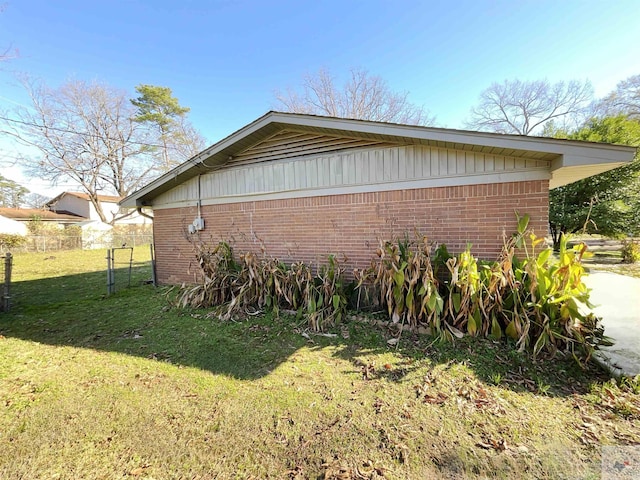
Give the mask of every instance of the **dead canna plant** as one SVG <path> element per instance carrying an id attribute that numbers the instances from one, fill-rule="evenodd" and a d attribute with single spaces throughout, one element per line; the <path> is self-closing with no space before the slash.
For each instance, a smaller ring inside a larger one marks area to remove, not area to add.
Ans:
<path id="1" fill-rule="evenodd" d="M 297 311 L 299 315 L 307 315 L 309 326 L 315 330 L 322 330 L 327 326 L 340 321 L 345 315 L 347 304 L 343 275 L 344 271 L 335 256 L 329 255 L 327 264 L 318 266 L 318 273 L 314 275 L 311 267 L 301 262 L 294 263 L 289 266 L 275 258 L 267 256 L 263 247 L 261 257 L 252 252 L 240 255 L 238 263 L 234 259 L 232 249 L 228 243 L 222 242 L 212 248 L 202 245 L 195 245 L 195 255 L 202 274 L 202 282 L 196 285 L 183 285 L 176 302 L 179 306 L 197 308 L 220 307 L 222 319 L 228 319 L 237 314 L 266 310 L 278 312 L 280 308 Z"/>
<path id="2" fill-rule="evenodd" d="M 316 276 L 308 281 L 305 287 L 303 299 L 305 303 L 309 327 L 317 331 L 322 331 L 327 326 L 333 325 L 340 322 L 345 317 L 347 306 L 347 297 L 345 291 L 343 276 L 344 270 L 334 255 L 329 255 L 328 260 L 328 264 L 320 266 Z"/>
<path id="3" fill-rule="evenodd" d="M 234 313 L 238 311 L 245 311 L 251 307 L 259 309 L 275 310 L 276 314 L 285 297 L 285 292 L 288 276 L 287 266 L 278 260 L 264 255 L 260 259 L 255 253 L 249 252 L 240 256 L 240 271 L 237 292 L 233 291 L 233 297 L 228 307 L 226 317 L 230 317 Z"/>
<path id="4" fill-rule="evenodd" d="M 449 258 L 445 263 L 450 274 L 450 280 L 447 284 L 448 288 L 445 305 L 444 315 L 447 320 L 448 335 L 462 336 L 462 330 L 467 329 L 468 334 L 474 336 L 482 330 L 482 320 L 480 314 L 479 301 L 482 285 L 478 268 L 478 261 L 471 253 L 471 244 L 467 244 L 466 249 L 457 256 Z"/>
<path id="5" fill-rule="evenodd" d="M 386 308 L 393 323 L 405 324 L 414 329 L 421 325 L 428 325 L 437 331 L 441 330 L 441 317 L 445 303 L 439 293 L 439 283 L 435 275 L 431 262 L 431 245 L 426 236 L 417 236 L 417 240 L 411 242 L 406 235 L 404 240 L 394 242 L 382 240 L 376 252 L 377 256 L 368 269 L 354 271 L 357 283 L 356 289 L 372 289 L 379 292 L 379 303 Z"/>
<path id="6" fill-rule="evenodd" d="M 239 278 L 241 274 L 241 266 L 235 262 L 231 246 L 225 242 L 220 242 L 212 247 L 204 243 L 194 245 L 195 251 L 195 259 L 201 273 L 202 281 L 196 285 L 183 285 L 176 301 L 177 305 L 181 307 L 201 308 L 213 305 L 222 305 L 232 300 L 239 287 Z"/>

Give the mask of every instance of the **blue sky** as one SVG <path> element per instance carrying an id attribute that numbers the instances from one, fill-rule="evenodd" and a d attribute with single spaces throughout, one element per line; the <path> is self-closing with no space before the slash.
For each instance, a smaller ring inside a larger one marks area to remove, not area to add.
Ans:
<path id="1" fill-rule="evenodd" d="M 0 18 L 0 48 L 12 45 L 20 55 L 0 68 L 0 109 L 10 108 L 13 102 L 27 103 L 24 92 L 15 83 L 14 72 L 25 72 L 55 87 L 69 78 L 99 80 L 132 92 L 139 83 L 169 86 L 183 105 L 191 107 L 190 120 L 212 144 L 275 107 L 273 90 L 299 85 L 303 75 L 327 67 L 340 81 L 351 67 L 362 67 L 384 78 L 394 90 L 409 92 L 411 102 L 427 106 L 439 125 L 459 129 L 481 91 L 493 82 L 508 79 L 591 80 L 598 96 L 613 89 L 617 82 L 640 72 L 640 1 L 468 1 L 452 2 L 351 0 L 333 1 L 212 1 L 114 0 L 109 2 L 73 1 L 9 0 Z M 0 141 L 0 153 L 11 153 L 12 147 Z"/>

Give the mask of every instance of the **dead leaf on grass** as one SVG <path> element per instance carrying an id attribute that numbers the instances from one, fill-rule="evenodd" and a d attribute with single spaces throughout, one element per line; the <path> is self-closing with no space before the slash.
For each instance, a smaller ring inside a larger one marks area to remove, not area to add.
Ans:
<path id="1" fill-rule="evenodd" d="M 339 462 L 335 461 L 336 462 L 322 464 L 322 467 L 325 468 L 324 477 L 322 477 L 326 480 L 350 480 L 354 478 L 353 471 L 352 469 L 348 467 L 342 466 Z"/>
<path id="2" fill-rule="evenodd" d="M 606 388 L 604 388 L 604 391 L 611 400 L 615 401 L 616 399 L 616 397 L 610 389 Z"/>
<path id="3" fill-rule="evenodd" d="M 384 477 L 384 474 L 386 469 L 382 467 L 375 467 L 372 461 L 367 461 L 363 463 L 362 467 L 356 467 L 356 478 L 361 479 L 371 480 Z"/>
<path id="4" fill-rule="evenodd" d="M 362 371 L 363 377 L 365 380 L 369 380 L 371 376 L 375 373 L 375 367 L 374 363 L 370 363 L 363 366 L 362 367 Z"/>
<path id="5" fill-rule="evenodd" d="M 404 406 L 403 404 L 403 409 L 400 415 L 401 418 L 405 419 L 409 419 L 413 418 L 413 416 L 409 407 L 405 404 Z"/>
<path id="6" fill-rule="evenodd" d="M 354 468 L 344 465 L 337 460 L 330 463 L 326 462 L 322 464 L 322 467 L 326 469 L 323 478 L 326 480 L 374 480 L 384 478 L 386 470 L 384 467 L 376 466 L 369 460 L 364 462 L 361 466 L 357 466 Z"/>
<path id="7" fill-rule="evenodd" d="M 431 375 L 433 374 L 429 373 L 424 377 L 423 382 L 421 385 L 415 385 L 414 388 L 416 392 L 416 395 L 418 398 L 425 394 L 428 388 L 435 384 L 435 378 Z"/>
<path id="8" fill-rule="evenodd" d="M 349 339 L 350 337 L 349 329 L 345 326 L 344 325 L 341 329 L 341 335 L 343 339 Z"/>
<path id="9" fill-rule="evenodd" d="M 504 451 L 508 448 L 506 440 L 502 438 L 497 440 L 493 439 L 488 439 L 487 441 L 483 441 L 476 443 L 476 446 L 486 449 L 492 449 L 498 451 Z"/>
<path id="10" fill-rule="evenodd" d="M 131 476 L 139 476 L 144 474 L 145 472 L 150 466 L 149 464 L 145 464 L 141 466 L 133 469 L 129 472 L 130 477 Z"/>
<path id="11" fill-rule="evenodd" d="M 448 396 L 441 392 L 438 392 L 435 396 L 433 395 L 425 395 L 424 399 L 422 400 L 426 403 L 435 404 L 439 405 L 445 403 L 448 398 Z"/>
<path id="12" fill-rule="evenodd" d="M 600 444 L 600 440 L 599 439 L 593 432 L 589 431 L 584 431 L 580 437 L 579 438 L 582 443 L 587 446 L 592 445 L 590 446 L 595 446 Z"/>
<path id="13" fill-rule="evenodd" d="M 301 480 L 305 478 L 303 470 L 300 466 L 296 466 L 296 467 L 287 471 L 286 474 L 287 478 L 291 480 Z"/>
<path id="14" fill-rule="evenodd" d="M 579 438 L 584 445 L 595 445 L 600 443 L 600 440 L 596 432 L 596 428 L 595 424 L 587 422 L 583 422 L 582 424 L 578 425 L 578 429 L 582 432 Z"/>

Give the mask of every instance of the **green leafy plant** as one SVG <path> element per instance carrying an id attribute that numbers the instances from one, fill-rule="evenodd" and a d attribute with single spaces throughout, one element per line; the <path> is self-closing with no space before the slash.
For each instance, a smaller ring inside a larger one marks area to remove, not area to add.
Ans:
<path id="1" fill-rule="evenodd" d="M 8 234 L 0 234 L 0 250 L 4 251 L 24 245 L 26 242 L 26 237 L 22 235 L 14 234 Z"/>
<path id="2" fill-rule="evenodd" d="M 539 394 L 543 395 L 547 395 L 549 391 L 551 386 L 542 381 L 543 380 L 538 379 L 536 383 L 536 389 Z"/>
<path id="3" fill-rule="evenodd" d="M 589 255 L 585 244 L 579 244 L 570 249 L 564 236 L 560 240 L 557 261 L 552 256 L 552 249 L 544 246 L 544 240 L 528 230 L 529 215 L 517 215 L 517 230 L 504 244 L 499 258 L 494 262 L 480 262 L 473 256 L 470 245 L 457 256 L 444 255 L 441 249 L 441 261 L 446 267 L 449 278 L 440 284 L 434 273 L 430 258 L 430 249 L 425 237 L 422 242 L 383 242 L 377 250 L 377 257 L 369 269 L 358 274 L 358 287 L 373 286 L 379 289 L 381 306 L 385 306 L 392 321 L 407 323 L 411 326 L 422 324 L 429 326 L 434 334 L 442 340 L 453 340 L 464 335 L 491 337 L 496 340 L 506 337 L 513 339 L 519 351 L 530 350 L 535 357 L 544 353 L 552 356 L 558 351 L 568 352 L 580 363 L 586 362 L 598 347 L 611 344 L 598 318 L 589 313 L 583 313 L 580 306 L 593 307 L 589 302 L 589 292 L 583 281 L 584 271 L 581 261 Z"/>
<path id="4" fill-rule="evenodd" d="M 582 313 L 580 305 L 592 307 L 589 301 L 589 291 L 583 281 L 585 271 L 581 261 L 589 254 L 584 242 L 568 249 L 566 238 L 562 237 L 560 241 L 557 261 L 553 261 L 550 248 L 545 248 L 536 254 L 535 250 L 543 240 L 529 233 L 530 248 L 524 260 L 514 262 L 514 275 L 520 286 L 514 293 L 523 309 L 516 318 L 523 320 L 524 329 L 518 340 L 520 346 L 531 345 L 534 356 L 543 351 L 553 354 L 559 349 L 568 351 L 579 361 L 588 360 L 596 349 L 604 345 L 610 345 L 611 341 L 605 335 L 599 319 L 591 313 Z"/>

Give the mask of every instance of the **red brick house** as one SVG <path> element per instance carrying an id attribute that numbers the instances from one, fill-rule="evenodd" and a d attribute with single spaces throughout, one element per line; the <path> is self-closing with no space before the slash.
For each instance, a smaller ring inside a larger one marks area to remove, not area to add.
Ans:
<path id="1" fill-rule="evenodd" d="M 194 280 L 194 271 L 188 272 L 193 253 L 190 238 L 214 242 L 228 240 L 237 252 L 258 251 L 263 244 L 269 254 L 286 261 L 302 260 L 311 263 L 324 260 L 329 253 L 346 254 L 348 267 L 363 267 L 369 263 L 379 239 L 392 239 L 417 231 L 457 252 L 470 242 L 476 255 L 482 258 L 494 258 L 501 248 L 503 232 L 511 233 L 516 227 L 515 211 L 531 215 L 530 226 L 541 236 L 548 231 L 548 190 L 619 166 L 632 160 L 635 149 L 624 146 L 403 125 L 296 114 L 269 112 L 123 200 L 121 206 L 153 208 L 158 281 L 165 283 Z"/>

